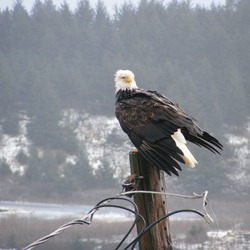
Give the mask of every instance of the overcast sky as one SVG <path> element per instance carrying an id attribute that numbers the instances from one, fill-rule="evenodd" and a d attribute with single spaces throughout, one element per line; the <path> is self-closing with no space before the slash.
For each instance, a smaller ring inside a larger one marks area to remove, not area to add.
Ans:
<path id="1" fill-rule="evenodd" d="M 106 6 L 108 11 L 111 13 L 113 12 L 113 7 L 114 5 L 118 5 L 118 6 L 124 3 L 125 2 L 130 2 L 136 5 L 141 0 L 135 0 L 131 1 L 125 0 L 104 0 L 102 1 Z M 212 2 L 217 5 L 223 5 L 225 4 L 225 0 L 191 0 L 191 2 L 194 6 L 197 4 L 207 7 L 211 5 Z M 74 10 L 79 0 L 53 0 L 53 2 L 58 8 L 64 2 L 68 3 L 69 7 L 70 5 L 71 10 Z M 10 10 L 15 0 L 0 0 L 0 9 L 2 10 L 9 6 Z M 22 2 L 26 9 L 29 11 L 33 5 L 35 1 L 36 0 L 22 0 Z M 93 7 L 95 6 L 98 1 L 99 0 L 89 0 L 89 1 Z M 171 0 L 166 0 L 163 2 L 167 3 L 173 1 Z"/>

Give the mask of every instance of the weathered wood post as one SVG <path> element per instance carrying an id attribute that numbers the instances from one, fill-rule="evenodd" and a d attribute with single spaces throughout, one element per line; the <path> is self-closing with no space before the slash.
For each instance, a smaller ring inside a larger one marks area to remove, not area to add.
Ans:
<path id="1" fill-rule="evenodd" d="M 131 151 L 129 155 L 130 161 L 131 174 L 134 174 L 145 177 L 141 181 L 140 190 L 151 191 L 166 192 L 166 187 L 164 177 L 164 173 L 153 166 L 149 163 L 141 156 L 139 152 L 135 151 Z M 144 218 L 146 220 L 147 226 L 163 216 L 167 214 L 167 204 L 166 195 L 152 194 L 134 194 L 134 200 L 138 207 L 140 213 Z M 139 243 L 140 250 L 173 250 L 172 246 L 169 223 L 168 219 L 162 221 L 149 230 L 141 239 Z M 142 230 L 142 222 L 139 220 L 137 223 L 137 229 L 138 233 Z"/>

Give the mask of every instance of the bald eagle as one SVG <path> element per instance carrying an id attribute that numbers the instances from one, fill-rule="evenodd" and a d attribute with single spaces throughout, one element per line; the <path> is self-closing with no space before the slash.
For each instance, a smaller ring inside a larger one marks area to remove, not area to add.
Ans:
<path id="1" fill-rule="evenodd" d="M 153 165 L 169 174 L 173 173 L 177 176 L 179 175 L 177 170 L 182 170 L 178 162 L 180 162 L 192 168 L 198 163 L 197 161 L 186 145 L 186 140 L 198 145 L 206 148 L 214 153 L 220 154 L 219 150 L 222 150 L 222 144 L 207 132 L 201 129 L 196 123 L 193 118 L 188 115 L 177 103 L 173 102 L 166 97 L 160 94 L 155 91 L 145 90 L 137 87 L 134 75 L 130 70 L 118 70 L 115 75 L 116 99 L 116 106 L 115 113 L 122 129 L 128 136 L 131 141 L 144 158 Z"/>

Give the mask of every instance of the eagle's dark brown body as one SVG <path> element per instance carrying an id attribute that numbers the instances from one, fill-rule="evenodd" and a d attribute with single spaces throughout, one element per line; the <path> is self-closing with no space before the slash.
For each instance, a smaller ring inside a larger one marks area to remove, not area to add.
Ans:
<path id="1" fill-rule="evenodd" d="M 200 128 L 189 115 L 188 116 L 178 104 L 174 103 L 162 95 L 154 91 L 150 91 L 136 88 L 134 89 L 119 90 L 116 94 L 116 115 L 124 132 L 127 134 L 134 145 L 147 160 L 160 169 L 170 175 L 172 173 L 178 176 L 177 169 L 182 170 L 177 161 L 184 163 L 186 163 L 183 158 L 184 153 L 182 151 L 177 145 L 172 135 L 179 130 L 184 135 L 185 139 L 206 148 L 215 153 L 219 153 L 218 149 L 222 149 L 222 146 L 218 140 Z"/>

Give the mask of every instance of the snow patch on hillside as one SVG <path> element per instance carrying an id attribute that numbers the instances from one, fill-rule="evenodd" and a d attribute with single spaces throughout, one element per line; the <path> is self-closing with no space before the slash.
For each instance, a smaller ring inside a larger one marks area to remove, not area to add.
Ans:
<path id="1" fill-rule="evenodd" d="M 129 173 L 129 160 L 128 156 L 129 152 L 133 147 L 126 136 L 121 129 L 116 118 L 114 117 L 97 116 L 91 115 L 84 111 L 85 110 L 78 111 L 71 109 L 62 111 L 62 118 L 59 122 L 59 125 L 63 127 L 69 127 L 74 133 L 75 137 L 87 159 L 94 173 L 100 169 L 111 168 L 113 172 L 114 177 L 123 177 Z M 33 143 L 28 138 L 27 125 L 32 121 L 25 115 L 20 115 L 19 128 L 19 134 L 14 136 L 1 133 L 0 144 L 0 163 L 3 162 L 7 164 L 13 173 L 16 172 L 23 175 L 27 166 L 25 166 L 18 162 L 18 154 L 22 152 L 24 154 L 28 157 L 30 156 L 30 147 Z M 67 155 L 65 162 L 73 165 L 77 163 L 78 159 L 77 155 Z M 42 149 L 37 149 L 42 159 L 43 156 Z"/>
<path id="2" fill-rule="evenodd" d="M 64 110 L 60 124 L 62 126 L 68 126 L 73 130 L 77 140 L 82 150 L 86 152 L 87 158 L 91 167 L 92 167 L 94 173 L 101 168 L 111 168 L 114 172 L 114 177 L 123 176 L 128 174 L 129 168 L 129 162 L 128 157 L 129 151 L 134 148 L 130 143 L 127 137 L 121 129 L 119 123 L 115 117 L 98 116 L 94 116 L 89 114 L 84 111 L 78 111 L 71 109 L 67 110 Z"/>
<path id="3" fill-rule="evenodd" d="M 249 190 L 250 186 L 249 180 L 250 178 L 250 167 L 249 169 L 250 163 L 250 122 L 248 122 L 248 123 L 245 127 L 234 133 L 228 134 L 227 133 L 228 143 L 233 153 L 232 157 L 229 160 L 229 164 L 232 166 L 230 174 L 227 176 L 236 184 L 235 189 L 237 187 L 239 191 L 243 192 Z"/>
<path id="4" fill-rule="evenodd" d="M 25 115 L 21 115 L 20 113 L 19 130 L 19 134 L 15 136 L 12 136 L 4 134 L 1 136 L 0 145 L 0 162 L 4 162 L 9 165 L 10 168 L 13 173 L 17 172 L 22 175 L 24 172 L 26 166 L 19 163 L 16 158 L 20 152 L 24 153 L 25 155 L 29 156 L 29 148 L 31 144 L 31 143 L 27 137 L 27 125 L 30 121 L 28 117 Z"/>
<path id="5" fill-rule="evenodd" d="M 68 109 L 63 111 L 59 123 L 60 127 L 67 127 L 73 131 L 75 138 L 93 171 L 94 174 L 101 170 L 111 170 L 115 178 L 122 178 L 129 174 L 129 151 L 134 148 L 127 136 L 122 130 L 116 118 L 111 117 L 91 115 L 83 110 L 78 110 Z M 236 130 L 226 135 L 231 154 L 227 163 L 230 167 L 228 178 L 235 184 L 233 188 L 238 188 L 242 192 L 247 191 L 250 187 L 250 167 L 250 122 L 242 128 Z M 10 168 L 13 173 L 24 174 L 27 167 L 18 161 L 18 155 L 21 153 L 29 157 L 32 143 L 28 138 L 27 126 L 31 121 L 27 115 L 20 114 L 19 127 L 19 131 L 18 135 L 13 136 L 5 134 L 1 131 L 0 144 L 0 163 L 6 163 Z M 65 155 L 65 165 L 69 164 L 73 165 L 77 163 L 79 159 L 77 155 Z M 38 152 L 41 152 L 41 158 L 43 157 L 42 150 L 38 148 Z"/>

